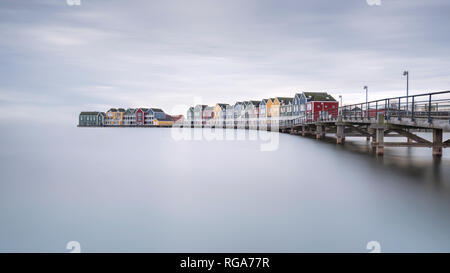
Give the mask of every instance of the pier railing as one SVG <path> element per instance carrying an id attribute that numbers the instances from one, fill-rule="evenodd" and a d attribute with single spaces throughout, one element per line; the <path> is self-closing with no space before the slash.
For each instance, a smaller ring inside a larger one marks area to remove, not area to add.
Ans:
<path id="1" fill-rule="evenodd" d="M 263 124 L 277 123 L 282 127 L 287 127 L 303 125 L 319 122 L 335 122 L 340 118 L 346 121 L 359 121 L 368 122 L 375 121 L 380 114 L 383 114 L 385 120 L 392 121 L 409 121 L 413 122 L 419 120 L 427 122 L 430 124 L 437 120 L 450 123 L 450 91 L 441 91 L 438 92 L 405 96 L 395 97 L 354 104 L 313 112 L 306 111 L 298 116 L 257 117 L 250 117 L 244 116 L 231 119 L 222 119 L 200 120 L 190 121 L 192 125 L 213 126 L 221 126 L 225 127 L 231 122 L 230 126 L 245 126 Z"/>
<path id="2" fill-rule="evenodd" d="M 417 119 L 425 119 L 430 123 L 437 119 L 450 121 L 450 91 L 443 91 L 431 93 L 414 95 L 389 98 L 367 102 L 343 106 L 339 108 L 339 114 L 343 119 L 358 120 L 375 120 L 379 113 L 383 113 L 386 120 L 390 120 L 395 119 L 399 120 L 406 119 L 413 121 Z"/>
<path id="3" fill-rule="evenodd" d="M 381 112 L 384 116 L 385 120 L 402 120 L 415 121 L 419 119 L 426 120 L 429 124 L 436 120 L 448 120 L 450 125 L 450 91 L 442 91 L 431 93 L 405 96 L 389 98 L 354 104 L 342 106 L 337 109 L 330 109 L 309 114 L 307 113 L 299 117 L 293 117 L 293 124 L 298 125 L 312 123 L 319 121 L 335 121 L 342 116 L 342 120 L 367 121 L 375 120 Z"/>

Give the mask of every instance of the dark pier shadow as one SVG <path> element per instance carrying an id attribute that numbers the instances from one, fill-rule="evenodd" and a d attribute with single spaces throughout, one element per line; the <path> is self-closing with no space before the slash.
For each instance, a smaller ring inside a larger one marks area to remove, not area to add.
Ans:
<path id="1" fill-rule="evenodd" d="M 431 148 L 427 152 L 428 156 L 418 156 L 414 153 L 414 149 L 421 149 L 411 147 L 403 148 L 402 152 L 398 152 L 397 148 L 390 147 L 386 148 L 383 156 L 376 155 L 375 150 L 371 147 L 370 142 L 362 138 L 355 140 L 347 140 L 342 144 L 336 144 L 336 138 L 328 136 L 320 140 L 322 142 L 333 147 L 341 152 L 349 153 L 359 157 L 363 160 L 375 162 L 374 167 L 386 170 L 386 169 L 396 175 L 407 177 L 411 183 L 420 184 L 425 186 L 434 188 L 440 191 L 444 191 L 450 193 L 450 160 L 439 157 L 432 156 Z M 313 135 L 306 138 L 315 139 Z"/>

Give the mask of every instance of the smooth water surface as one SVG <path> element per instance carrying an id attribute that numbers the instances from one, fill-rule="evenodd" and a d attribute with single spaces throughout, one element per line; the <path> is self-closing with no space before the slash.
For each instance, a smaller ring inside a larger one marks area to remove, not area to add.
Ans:
<path id="1" fill-rule="evenodd" d="M 173 140 L 170 129 L 41 127 L 32 124 L 25 126 L 2 125 L 0 140 L 0 218 L 0 252 L 68 252 L 65 248 L 68 241 L 79 241 L 83 252 L 313 252 L 366 252 L 367 241 L 379 241 L 383 252 L 409 251 L 450 251 L 450 162 L 449 151 L 445 150 L 441 160 L 433 160 L 430 148 L 387 148 L 383 159 L 371 154 L 364 138 L 349 138 L 344 146 L 286 134 L 279 134 L 279 147 L 273 152 L 261 152 L 261 140 L 210 141 L 204 140 Z"/>

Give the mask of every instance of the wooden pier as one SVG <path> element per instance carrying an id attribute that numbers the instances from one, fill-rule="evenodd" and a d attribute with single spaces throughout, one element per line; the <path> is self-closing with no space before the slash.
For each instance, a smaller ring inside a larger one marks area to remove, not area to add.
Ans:
<path id="1" fill-rule="evenodd" d="M 423 147 L 432 148 L 432 156 L 441 156 L 443 148 L 450 147 L 450 139 L 443 140 L 443 132 L 450 132 L 450 91 L 439 92 L 408 96 L 391 98 L 343 106 L 333 110 L 317 112 L 310 116 L 274 118 L 270 119 L 271 124 L 267 126 L 248 126 L 250 120 L 245 120 L 242 125 L 239 120 L 234 126 L 225 126 L 221 121 L 219 126 L 212 124 L 203 124 L 199 126 L 185 124 L 184 127 L 201 127 L 237 129 L 252 129 L 282 132 L 301 136 L 312 135 L 319 140 L 324 138 L 327 133 L 335 136 L 337 144 L 343 144 L 348 136 L 359 136 L 371 141 L 371 145 L 377 155 L 383 155 L 385 147 Z M 422 131 L 432 133 L 432 141 L 426 140 L 413 132 Z M 406 137 L 406 142 L 386 142 L 384 137 Z"/>
<path id="2" fill-rule="evenodd" d="M 344 144 L 346 137 L 365 137 L 371 144 L 377 155 L 383 155 L 385 147 L 424 147 L 431 148 L 433 156 L 442 156 L 442 149 L 450 146 L 450 139 L 443 140 L 443 132 L 450 132 L 450 91 L 442 91 L 417 95 L 398 97 L 342 106 L 335 108 L 303 115 L 262 118 L 239 117 L 232 120 L 216 119 L 176 122 L 173 127 L 238 129 L 271 131 L 304 136 L 313 136 L 319 140 L 330 134 L 335 136 L 337 144 Z M 101 126 L 78 126 L 82 127 L 134 127 L 139 128 L 172 127 L 172 126 L 140 125 L 105 125 Z M 416 134 L 417 130 L 432 133 L 432 141 L 423 138 Z M 407 142 L 391 142 L 385 141 L 385 137 L 405 137 Z"/>

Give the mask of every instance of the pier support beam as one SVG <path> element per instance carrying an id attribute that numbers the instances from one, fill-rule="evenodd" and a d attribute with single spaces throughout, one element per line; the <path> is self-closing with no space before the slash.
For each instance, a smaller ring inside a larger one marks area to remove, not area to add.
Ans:
<path id="1" fill-rule="evenodd" d="M 337 129 L 336 138 L 337 144 L 343 144 L 345 142 L 345 138 L 344 129 L 345 129 L 344 125 L 337 125 Z"/>
<path id="2" fill-rule="evenodd" d="M 303 137 L 306 136 L 306 126 L 302 126 L 301 133 L 301 134 Z"/>
<path id="3" fill-rule="evenodd" d="M 384 137 L 385 125 L 384 114 L 380 113 L 379 113 L 377 117 L 377 124 L 375 138 L 376 136 L 376 155 L 383 155 L 384 153 Z"/>
<path id="4" fill-rule="evenodd" d="M 373 134 L 371 143 L 370 143 L 372 150 L 376 150 L 377 140 L 377 135 L 376 130 L 373 130 L 372 133 Z"/>
<path id="5" fill-rule="evenodd" d="M 325 136 L 324 131 L 324 126 L 322 125 L 316 125 L 316 139 L 321 139 Z"/>
<path id="6" fill-rule="evenodd" d="M 433 142 L 432 155 L 435 156 L 442 156 L 443 138 L 443 130 L 441 129 L 433 129 Z"/>
<path id="7" fill-rule="evenodd" d="M 384 128 L 380 128 L 376 129 L 376 142 L 377 140 L 376 149 L 376 154 L 379 155 L 383 155 L 384 153 Z"/>

